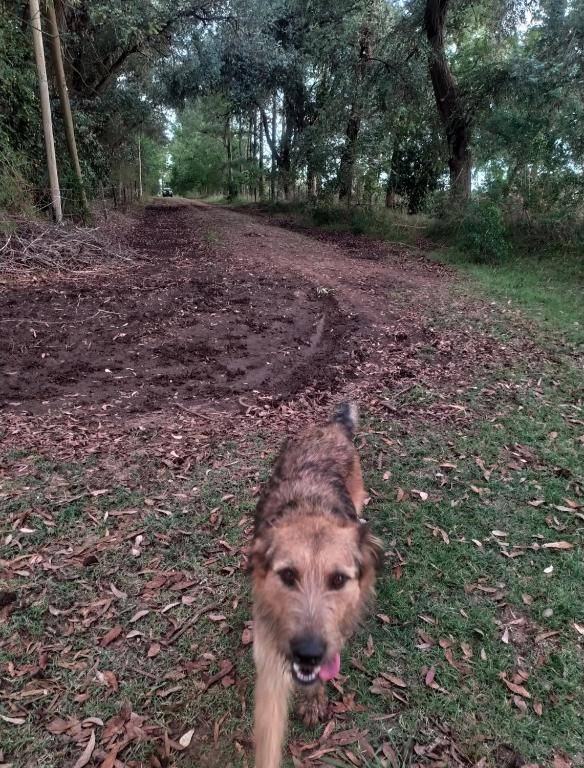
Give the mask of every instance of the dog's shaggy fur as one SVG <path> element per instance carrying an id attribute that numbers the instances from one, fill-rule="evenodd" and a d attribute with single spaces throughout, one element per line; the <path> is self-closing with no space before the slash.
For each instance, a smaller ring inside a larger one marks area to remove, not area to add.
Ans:
<path id="1" fill-rule="evenodd" d="M 325 681 L 338 673 L 341 649 L 357 624 L 374 589 L 375 577 L 382 558 L 381 543 L 371 535 L 368 525 L 359 519 L 365 495 L 358 455 L 351 439 L 358 421 L 355 405 L 342 404 L 325 427 L 313 427 L 284 444 L 257 507 L 251 560 L 254 612 L 254 658 L 256 667 L 255 714 L 254 734 L 257 768 L 278 768 L 280 762 L 288 712 L 288 699 L 293 683 L 300 689 L 299 713 L 306 724 L 313 725 L 326 716 Z"/>

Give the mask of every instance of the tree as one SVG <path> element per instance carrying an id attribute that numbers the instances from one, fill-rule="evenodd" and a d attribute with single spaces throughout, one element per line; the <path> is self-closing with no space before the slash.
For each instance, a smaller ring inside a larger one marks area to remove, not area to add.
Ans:
<path id="1" fill-rule="evenodd" d="M 450 175 L 450 184 L 453 195 L 463 201 L 470 198 L 472 162 L 470 143 L 471 137 L 471 120 L 448 62 L 445 50 L 445 26 L 450 0 L 426 0 L 424 16 L 424 26 L 430 49 L 428 66 L 438 111 L 444 129 L 449 152 L 448 163 Z"/>
<path id="2" fill-rule="evenodd" d="M 91 217 L 78 156 L 73 119 L 63 64 L 59 29 L 54 5 L 52 0 L 46 0 L 46 13 L 48 24 L 54 74 L 58 92 L 70 160 L 73 167 L 77 184 L 84 221 L 89 221 Z"/>
<path id="3" fill-rule="evenodd" d="M 45 140 L 48 173 L 50 184 L 51 198 L 54 217 L 57 223 L 61 223 L 62 217 L 61 199 L 55 150 L 47 75 L 42 35 L 41 14 L 38 0 L 29 0 L 30 17 L 34 50 L 38 76 L 43 128 Z"/>

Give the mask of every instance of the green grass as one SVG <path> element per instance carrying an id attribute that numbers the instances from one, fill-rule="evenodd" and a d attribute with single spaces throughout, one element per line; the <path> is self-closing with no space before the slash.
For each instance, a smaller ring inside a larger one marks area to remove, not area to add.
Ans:
<path id="1" fill-rule="evenodd" d="M 389 564 L 380 580 L 375 610 L 343 655 L 344 688 L 365 711 L 349 713 L 337 727 L 361 728 L 375 750 L 389 743 L 406 767 L 416 760 L 413 748 L 430 744 L 446 727 L 471 761 L 485 756 L 496 766 L 495 747 L 509 743 L 528 761 L 548 764 L 559 746 L 574 754 L 584 749 L 584 657 L 582 640 L 571 624 L 584 622 L 583 567 L 580 547 L 584 522 L 574 513 L 554 509 L 576 499 L 581 483 L 581 426 L 566 419 L 578 404 L 578 377 L 570 367 L 548 366 L 537 384 L 528 369 L 496 373 L 467 395 L 468 408 L 478 417 L 463 426 L 386 422 L 365 414 L 360 443 L 367 487 L 373 492 L 366 514 L 386 543 Z M 128 595 L 87 629 L 75 622 L 65 661 L 88 659 L 84 670 L 62 668 L 58 654 L 51 657 L 45 676 L 60 691 L 54 715 L 111 718 L 127 700 L 136 712 L 175 730 L 175 738 L 192 726 L 204 732 L 195 752 L 177 756 L 177 764 L 214 765 L 213 724 L 224 718 L 218 746 L 230 766 L 244 764 L 233 740 L 246 744 L 249 737 L 253 673 L 250 649 L 241 644 L 241 635 L 250 612 L 248 583 L 239 570 L 242 533 L 254 507 L 253 487 L 268 471 L 262 444 L 254 440 L 251 470 L 242 479 L 238 466 L 242 458 L 235 446 L 223 446 L 216 455 L 226 466 L 199 470 L 182 482 L 201 491 L 188 511 L 170 500 L 161 503 L 170 516 L 144 506 L 144 498 L 164 493 L 164 484 L 142 489 L 113 489 L 110 494 L 54 511 L 60 524 L 33 545 L 51 544 L 51 535 L 76 546 L 90 534 L 104 536 L 103 514 L 135 506 L 143 511 L 127 525 L 144 530 L 147 543 L 139 559 L 116 545 L 100 553 L 97 563 L 71 581 L 50 573 L 35 585 L 22 577 L 18 582 L 29 586 L 22 603 L 0 630 L 0 664 L 19 668 L 30 661 L 29 646 L 55 640 L 69 621 L 49 612 L 49 605 L 62 611 L 75 606 L 75 615 L 98 598 L 110 596 L 109 582 Z M 184 594 L 197 594 L 197 606 L 211 600 L 227 620 L 215 623 L 203 616 L 186 636 L 153 659 L 145 658 L 149 645 L 167 634 L 170 618 L 178 626 L 192 615 L 193 606 L 178 605 L 164 615 L 160 610 L 181 597 L 166 585 L 145 596 L 143 585 L 156 571 L 186 573 L 196 584 Z M 43 701 L 29 705 L 27 724 L 19 729 L 0 723 L 6 754 L 51 755 L 54 765 L 77 757 L 80 750 L 40 727 Z M 522 669 L 529 673 L 527 711 L 520 712 L 499 676 Z M 369 690 L 381 672 L 403 677 L 405 702 Z M 226 658 L 236 665 L 236 683 L 224 689 L 220 684 L 201 694 L 201 686 Z M 122 640 L 96 652 L 100 638 L 115 624 L 144 633 L 135 640 Z M 120 689 L 114 694 L 86 673 L 93 663 L 116 674 Z M 509 548 L 526 547 L 518 558 L 504 558 L 493 530 L 506 531 Z M 148 761 L 153 743 L 132 743 L 124 758 Z M 495 413 L 483 392 L 502 382 L 513 383 L 512 397 L 502 387 Z M 44 471 L 70 475 L 78 488 L 85 468 L 44 465 Z M 420 386 L 407 394 L 408 407 L 424 409 L 430 395 Z M 320 736 L 321 727 L 308 732 L 293 720 L 290 739 L 306 742 Z M 167 679 L 190 662 L 207 658 L 207 667 L 177 680 Z M 540 547 L 545 541 L 573 542 L 575 549 L 555 553 Z M 441 640 L 468 669 L 462 673 L 447 662 Z M 424 684 L 424 671 L 433 666 L 443 693 Z M 29 681 L 26 677 L 9 678 L 10 690 L 17 695 Z M 91 529 L 79 526 L 80 515 L 89 511 L 99 522 Z M 110 536 L 126 521 L 111 515 L 107 523 Z M 331 765 L 348 766 L 341 753 L 328 756 Z M 217 532 L 209 525 L 212 510 L 222 515 Z M 129 619 L 145 606 L 151 612 L 133 624 Z M 428 527 L 438 527 L 450 537 L 448 545 Z M 536 635 L 548 631 L 560 633 L 538 644 Z M 430 494 L 425 502 L 410 492 L 414 488 Z M 70 528 L 66 531 L 60 518 L 68 508 Z M 487 482 L 476 457 L 492 472 Z M 350 665 L 352 656 L 365 668 L 365 674 Z M 180 689 L 166 697 L 158 695 L 176 684 Z M 365 655 L 369 634 L 373 641 L 373 655 Z M 517 464 L 517 444 L 528 450 Z M 23 461 L 21 454 L 3 459 L 5 463 Z M 541 717 L 532 709 L 535 701 L 543 703 Z M 217 543 L 220 538 L 235 549 L 231 553 Z M 481 591 L 476 585 L 499 590 L 497 595 Z M 501 640 L 506 627 L 511 631 L 508 645 Z M 383 722 L 374 717 L 391 713 L 396 717 Z M 405 490 L 404 500 L 396 502 L 397 488 Z M 89 696 L 80 706 L 74 699 L 81 693 Z M 527 502 L 543 498 L 545 503 L 535 508 Z M 376 767 L 382 764 L 369 759 L 362 764 Z M 377 613 L 389 616 L 389 624 L 377 618 Z M 473 653 L 465 660 L 462 647 Z M 553 575 L 543 573 L 551 563 Z"/>
<path id="2" fill-rule="evenodd" d="M 549 254 L 540 258 L 535 254 L 510 257 L 504 261 L 493 265 L 469 263 L 464 254 L 454 249 L 447 249 L 431 254 L 436 258 L 452 265 L 469 277 L 484 295 L 505 304 L 514 309 L 521 309 L 536 320 L 544 329 L 559 331 L 572 343 L 580 345 L 584 343 L 584 259 L 582 255 L 572 252 Z"/>
<path id="3" fill-rule="evenodd" d="M 383 469 L 391 472 L 391 485 L 381 482 L 378 471 L 367 472 L 368 485 L 380 494 L 366 512 L 386 540 L 396 540 L 395 548 L 407 560 L 398 581 L 388 573 L 381 582 L 377 609 L 391 617 L 391 625 L 370 624 L 357 647 L 373 627 L 374 657 L 361 660 L 374 676 L 383 670 L 401 676 L 408 683 L 409 707 L 393 730 L 394 743 L 403 746 L 414 723 L 449 722 L 462 742 L 478 742 L 472 758 L 478 760 L 493 745 L 510 742 L 527 760 L 548 763 L 553 749 L 562 746 L 577 753 L 584 745 L 584 730 L 579 713 L 584 705 L 584 656 L 581 639 L 571 624 L 584 618 L 584 598 L 579 585 L 584 577 L 580 548 L 584 523 L 572 513 L 554 510 L 553 505 L 565 506 L 582 480 L 578 426 L 569 426 L 561 416 L 567 403 L 577 401 L 577 389 L 569 377 L 562 391 L 548 382 L 535 398 L 526 379 L 514 407 L 509 403 L 505 417 L 470 431 L 425 428 L 422 437 L 398 433 L 400 449 L 386 458 Z M 517 670 L 520 662 L 530 674 L 526 686 L 543 704 L 543 715 L 538 718 L 530 704 L 525 715 L 516 708 L 498 674 Z M 473 650 L 469 674 L 463 676 L 446 662 L 439 640 L 451 641 L 455 659 L 462 660 L 461 642 Z M 508 447 L 518 443 L 527 447 L 537 456 L 533 463 L 512 470 Z M 504 558 L 492 530 L 504 530 L 510 547 L 528 547 L 520 557 Z M 423 489 L 431 495 L 426 503 L 408 496 L 398 505 L 392 499 L 395 487 Z M 436 665 L 436 679 L 449 695 L 430 690 L 424 685 L 422 670 Z M 569 540 L 576 548 L 564 553 L 529 546 L 556 540 Z M 513 614 L 526 622 L 516 634 L 511 624 L 511 643 L 501 642 L 506 620 Z M 420 628 L 436 643 L 428 650 L 416 650 Z M 469 586 L 482 580 L 485 587 L 501 589 L 500 600 Z M 373 458 L 388 447 L 371 435 L 368 454 Z M 438 526 L 449 535 L 450 545 L 433 535 L 426 525 Z M 476 456 L 494 468 L 487 483 L 476 461 Z M 561 634 L 538 645 L 534 638 L 549 629 Z M 369 712 L 380 705 L 360 684 Z M 549 527 L 550 514 L 559 520 L 560 533 Z M 533 508 L 528 501 L 544 497 L 544 505 Z M 437 624 L 424 624 L 419 615 L 431 616 Z M 439 470 L 443 462 L 457 464 L 455 469 Z M 554 574 L 545 575 L 544 568 L 553 564 Z M 527 593 L 533 600 L 529 606 L 522 599 Z M 487 659 L 479 658 L 482 647 Z M 482 489 L 480 496 L 470 486 Z"/>

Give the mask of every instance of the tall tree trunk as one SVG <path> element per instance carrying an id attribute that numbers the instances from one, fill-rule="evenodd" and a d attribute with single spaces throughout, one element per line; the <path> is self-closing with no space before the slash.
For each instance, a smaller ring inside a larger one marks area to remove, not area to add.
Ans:
<path id="1" fill-rule="evenodd" d="M 280 174 L 283 194 L 286 201 L 290 200 L 292 192 L 291 185 L 292 181 L 291 164 L 291 149 L 290 144 L 292 124 L 292 120 L 287 105 L 286 93 L 284 93 L 281 113 L 282 127 L 281 146 L 278 161 L 278 166 Z"/>
<path id="2" fill-rule="evenodd" d="M 241 195 L 243 191 L 243 151 L 242 147 L 243 137 L 243 130 L 242 117 L 243 116 L 239 115 L 238 124 L 238 141 L 239 163 L 239 173 L 238 190 L 238 194 Z"/>
<path id="3" fill-rule="evenodd" d="M 227 198 L 230 202 L 236 195 L 237 191 L 234 186 L 233 174 L 232 137 L 232 128 L 231 124 L 232 118 L 230 114 L 226 121 L 224 135 L 224 145 L 226 150 L 227 162 Z"/>
<path id="4" fill-rule="evenodd" d="M 140 131 L 138 138 L 138 167 L 139 177 L 138 196 L 140 200 L 143 195 L 143 189 L 142 166 L 142 149 L 141 151 L 142 143 L 142 134 Z"/>
<path id="5" fill-rule="evenodd" d="M 51 193 L 52 206 L 55 219 L 57 223 L 62 223 L 62 215 L 61 200 L 55 150 L 46 66 L 42 37 L 41 16 L 39 5 L 39 0 L 29 0 L 29 7 L 33 40 L 34 49 L 39 85 L 42 119 L 46 150 L 48 171 Z"/>
<path id="6" fill-rule="evenodd" d="M 263 200 L 265 194 L 264 183 L 264 153 L 263 125 L 262 120 L 258 116 L 258 130 L 259 152 L 259 184 L 258 182 L 260 200 Z"/>
<path id="7" fill-rule="evenodd" d="M 341 158 L 339 169 L 339 201 L 346 200 L 350 205 L 354 182 L 354 172 L 357 155 L 358 140 L 361 124 L 361 115 L 363 107 L 362 95 L 364 85 L 365 69 L 371 53 L 371 37 L 369 29 L 366 24 L 359 31 L 359 52 L 355 72 L 356 81 L 355 86 L 355 97 L 352 104 L 346 130 L 346 139 Z"/>
<path id="8" fill-rule="evenodd" d="M 53 0 L 46 0 L 46 13 L 51 43 L 51 51 L 54 74 L 59 98 L 69 156 L 78 187 L 78 192 L 84 221 L 88 222 L 91 216 L 83 180 L 77 149 L 74 125 L 63 63 L 59 29 Z"/>
<path id="9" fill-rule="evenodd" d="M 317 176 L 314 168 L 312 164 L 313 163 L 309 163 L 307 169 L 307 195 L 310 200 L 315 201 L 317 194 Z"/>
<path id="10" fill-rule="evenodd" d="M 353 190 L 354 178 L 354 169 L 357 152 L 357 144 L 359 135 L 361 120 L 358 107 L 353 103 L 347 125 L 346 134 L 346 141 L 342 152 L 339 169 L 339 201 L 345 201 L 350 205 Z"/>
<path id="11" fill-rule="evenodd" d="M 270 185 L 270 198 L 273 203 L 276 199 L 276 162 L 277 164 L 275 146 L 277 146 L 276 135 L 277 109 L 277 93 L 274 91 L 272 102 L 272 142 L 273 146 L 271 148 L 272 153 Z M 267 127 L 266 129 L 266 135 L 267 133 Z"/>
<path id="12" fill-rule="evenodd" d="M 446 57 L 444 41 L 444 32 L 449 0 L 426 0 L 424 22 L 427 38 L 431 48 L 429 59 L 429 71 L 438 110 L 445 133 L 449 151 L 450 185 L 452 196 L 463 201 L 469 199 L 471 188 L 472 157 L 470 148 L 471 132 L 471 121 L 467 114 L 455 79 L 451 71 Z"/>
<path id="13" fill-rule="evenodd" d="M 254 108 L 253 113 L 253 152 L 252 156 L 253 188 L 253 192 L 254 202 L 257 202 L 258 182 L 258 177 L 257 173 L 258 169 L 256 165 L 258 149 L 258 132 L 257 109 Z"/>

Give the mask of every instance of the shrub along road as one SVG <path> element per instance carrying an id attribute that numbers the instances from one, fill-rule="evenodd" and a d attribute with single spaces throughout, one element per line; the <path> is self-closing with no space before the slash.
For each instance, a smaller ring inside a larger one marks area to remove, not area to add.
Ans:
<path id="1" fill-rule="evenodd" d="M 510 307 L 477 298 L 470 283 L 431 259 L 429 252 L 352 235 L 293 230 L 225 208 L 174 199 L 145 207 L 122 232 L 131 260 L 100 263 L 82 273 L 32 273 L 0 295 L 4 332 L 0 345 L 3 411 L 1 438 L 0 663 L 5 684 L 0 694 L 0 761 L 19 765 L 249 765 L 252 682 L 248 589 L 244 569 L 254 503 L 274 451 L 285 435 L 326 414 L 335 401 L 349 396 L 360 401 L 364 419 L 357 439 L 370 493 L 367 515 L 386 544 L 388 559 L 375 610 L 348 649 L 333 693 L 329 724 L 308 732 L 293 724 L 287 756 L 290 765 L 569 766 L 583 760 L 584 606 L 581 534 L 583 527 L 581 357 L 558 333 L 543 329 Z"/>

